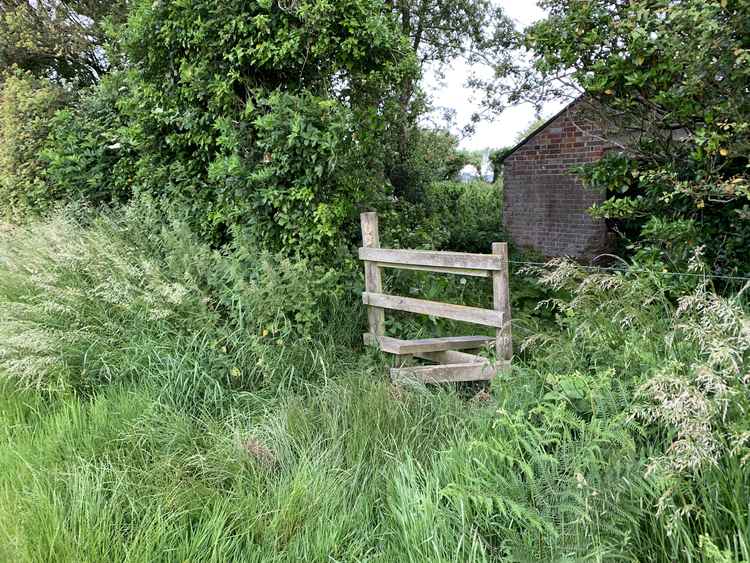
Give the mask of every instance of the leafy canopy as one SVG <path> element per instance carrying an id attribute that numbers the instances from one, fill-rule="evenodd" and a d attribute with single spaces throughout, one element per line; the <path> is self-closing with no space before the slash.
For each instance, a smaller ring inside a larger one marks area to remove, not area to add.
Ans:
<path id="1" fill-rule="evenodd" d="M 375 0 L 310 0 L 289 3 L 232 1 L 220 3 L 206 0 L 187 2 L 140 1 L 118 33 L 118 46 L 127 62 L 125 83 L 117 110 L 128 117 L 120 150 L 128 159 L 135 149 L 133 187 L 188 206 L 193 225 L 215 242 L 225 242 L 230 230 L 240 231 L 270 248 L 328 257 L 352 234 L 358 208 L 385 194 L 385 183 L 381 164 L 384 100 L 404 77 L 414 72 L 414 57 L 389 13 Z"/>
<path id="2" fill-rule="evenodd" d="M 597 0 L 588 3 L 572 0 L 547 0 L 541 4 L 549 11 L 549 18 L 531 27 L 526 36 L 527 45 L 535 52 L 537 70 L 547 77 L 556 77 L 577 84 L 605 110 L 604 117 L 623 150 L 586 171 L 593 184 L 607 188 L 612 196 L 595 212 L 611 219 L 624 220 L 623 231 L 640 240 L 635 244 L 649 259 L 685 261 L 695 246 L 707 244 L 707 256 L 717 271 L 747 271 L 750 260 L 750 185 L 747 154 L 750 147 L 750 99 L 746 94 L 750 78 L 750 2 L 746 0 L 710 0 L 654 1 Z"/>
<path id="3" fill-rule="evenodd" d="M 8 68 L 12 66 L 31 72 L 36 76 L 49 78 L 55 81 L 74 80 L 87 84 L 96 82 L 110 67 L 102 49 L 106 39 L 105 30 L 107 19 L 115 23 L 125 16 L 126 0 L 4 0 L 0 4 L 0 68 Z"/>

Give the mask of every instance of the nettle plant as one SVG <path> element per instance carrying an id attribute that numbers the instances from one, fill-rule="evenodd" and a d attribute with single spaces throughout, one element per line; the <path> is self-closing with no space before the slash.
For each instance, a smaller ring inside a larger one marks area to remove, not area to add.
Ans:
<path id="1" fill-rule="evenodd" d="M 631 2 L 620 0 L 575 1 L 547 0 L 541 4 L 549 10 L 549 18 L 529 28 L 525 41 L 535 53 L 537 70 L 547 76 L 564 77 L 580 86 L 602 111 L 602 120 L 612 126 L 610 138 L 623 150 L 582 171 L 589 184 L 608 190 L 609 199 L 593 210 L 596 215 L 618 222 L 627 238 L 650 260 L 686 264 L 692 248 L 706 243 L 706 257 L 716 272 L 747 272 L 750 262 L 750 174 L 747 155 L 750 148 L 750 98 L 746 95 L 750 76 L 750 0 L 702 0 Z"/>

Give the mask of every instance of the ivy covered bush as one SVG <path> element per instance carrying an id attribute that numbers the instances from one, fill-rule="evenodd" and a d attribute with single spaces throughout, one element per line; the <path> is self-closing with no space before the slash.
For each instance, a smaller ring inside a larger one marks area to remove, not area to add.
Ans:
<path id="1" fill-rule="evenodd" d="M 129 62 L 127 95 L 116 103 L 129 117 L 128 142 L 137 148 L 135 160 L 137 190 L 175 201 L 190 209 L 191 223 L 205 236 L 217 243 L 226 242 L 229 230 L 236 227 L 255 237 L 260 245 L 306 256 L 325 257 L 352 235 L 358 211 L 384 195 L 385 183 L 378 157 L 384 128 L 379 112 L 394 84 L 413 69 L 408 47 L 379 3 L 369 0 L 342 0 L 334 2 L 306 1 L 295 3 L 250 2 L 141 2 L 119 33 L 119 46 Z"/>
<path id="2" fill-rule="evenodd" d="M 98 86 L 85 89 L 76 100 L 56 113 L 50 121 L 50 132 L 39 153 L 39 158 L 43 166 L 41 176 L 46 186 L 45 198 L 66 201 L 85 201 L 95 204 L 121 202 L 127 201 L 134 193 L 137 173 L 137 150 L 130 137 L 128 127 L 129 117 L 118 108 L 118 101 L 129 91 L 123 73 L 112 73 L 104 78 Z"/>

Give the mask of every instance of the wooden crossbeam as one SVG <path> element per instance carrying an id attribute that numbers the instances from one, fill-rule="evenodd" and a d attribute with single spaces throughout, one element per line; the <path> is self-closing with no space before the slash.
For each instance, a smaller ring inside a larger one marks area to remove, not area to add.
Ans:
<path id="1" fill-rule="evenodd" d="M 405 379 L 416 379 L 425 383 L 439 383 L 484 380 L 490 380 L 496 375 L 498 368 L 487 363 L 472 363 L 394 368 L 390 370 L 391 378 L 397 381 Z"/>
<path id="2" fill-rule="evenodd" d="M 503 328 L 503 313 L 499 311 L 412 298 L 376 293 L 364 292 L 362 295 L 364 304 L 385 309 L 397 310 L 428 315 L 492 327 Z"/>
<path id="3" fill-rule="evenodd" d="M 498 256 L 487 254 L 480 254 L 453 252 L 443 252 L 420 250 L 385 249 L 381 248 L 365 247 L 359 249 L 359 259 L 382 264 L 386 267 L 414 269 L 422 269 L 430 271 L 435 271 L 468 275 L 487 276 L 486 271 L 502 270 L 502 259 Z"/>
<path id="4" fill-rule="evenodd" d="M 445 350 L 447 351 L 423 352 L 414 354 L 416 357 L 436 363 L 448 365 L 449 364 L 488 363 L 488 359 L 484 357 L 473 354 L 451 350 Z"/>
<path id="5" fill-rule="evenodd" d="M 379 346 L 381 351 L 397 355 L 416 354 L 426 352 L 437 352 L 451 350 L 460 350 L 480 348 L 495 341 L 495 337 L 483 336 L 461 336 L 406 340 L 385 336 L 377 336 L 366 332 L 363 336 L 365 344 Z"/>

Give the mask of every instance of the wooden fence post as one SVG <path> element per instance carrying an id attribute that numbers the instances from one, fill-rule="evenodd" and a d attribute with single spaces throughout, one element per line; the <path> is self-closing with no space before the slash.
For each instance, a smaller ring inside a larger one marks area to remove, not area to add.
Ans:
<path id="1" fill-rule="evenodd" d="M 492 254 L 497 255 L 502 259 L 502 266 L 500 270 L 496 270 L 492 272 L 493 287 L 493 301 L 494 309 L 502 313 L 503 317 L 503 327 L 496 330 L 496 355 L 499 360 L 511 360 L 513 352 L 512 348 L 511 315 L 509 288 L 508 251 L 507 243 L 500 243 L 496 242 L 492 244 Z"/>
<path id="2" fill-rule="evenodd" d="M 376 212 L 365 212 L 360 215 L 363 245 L 366 248 L 380 248 L 379 236 L 378 217 Z M 373 293 L 382 293 L 382 278 L 381 267 L 375 263 L 370 261 L 365 261 L 364 265 L 365 271 L 365 284 L 366 292 Z M 368 306 L 368 316 L 369 330 L 370 334 L 377 336 L 381 336 L 385 334 L 384 308 Z"/>

